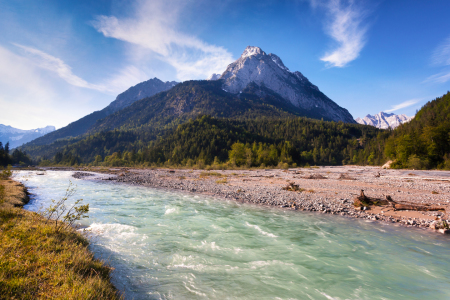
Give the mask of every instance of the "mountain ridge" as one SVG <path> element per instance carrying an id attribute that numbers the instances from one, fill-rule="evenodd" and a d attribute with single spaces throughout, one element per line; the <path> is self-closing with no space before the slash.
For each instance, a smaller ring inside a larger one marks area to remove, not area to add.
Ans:
<path id="1" fill-rule="evenodd" d="M 389 114 L 381 111 L 377 114 L 373 116 L 369 114 L 362 118 L 356 118 L 355 121 L 360 124 L 365 125 L 370 125 L 380 129 L 386 129 L 390 128 L 393 129 L 399 126 L 412 120 L 415 117 L 409 117 L 404 114 L 398 115 L 393 113 Z"/>
<path id="2" fill-rule="evenodd" d="M 68 125 L 49 134 L 36 139 L 26 144 L 25 146 L 37 146 L 49 144 L 58 140 L 72 137 L 76 137 L 86 133 L 96 122 L 126 107 L 139 100 L 169 89 L 179 83 L 172 81 L 168 81 L 164 82 L 155 77 L 155 78 L 147 80 L 129 88 L 117 96 L 115 100 L 111 102 L 108 106 L 101 110 L 93 112 Z"/>
<path id="3" fill-rule="evenodd" d="M 20 146 L 26 143 L 56 130 L 55 126 L 48 126 L 41 128 L 34 129 L 28 130 L 24 130 L 12 127 L 12 126 L 0 124 L 0 140 L 3 144 L 10 143 L 10 149 L 15 148 Z"/>
<path id="4" fill-rule="evenodd" d="M 239 93 L 249 84 L 253 82 L 261 86 L 262 85 L 278 94 L 286 100 L 290 101 L 293 105 L 302 109 L 310 111 L 312 115 L 319 115 L 327 120 L 355 123 L 354 119 L 348 111 L 338 105 L 319 90 L 317 86 L 312 84 L 300 71 L 292 72 L 285 66 L 280 57 L 272 53 L 266 54 L 260 47 L 248 46 L 244 51 L 239 59 L 229 65 L 222 74 L 219 79 L 224 80 L 223 89 L 228 92 L 235 94 Z M 213 79 L 214 73 L 211 77 Z"/>

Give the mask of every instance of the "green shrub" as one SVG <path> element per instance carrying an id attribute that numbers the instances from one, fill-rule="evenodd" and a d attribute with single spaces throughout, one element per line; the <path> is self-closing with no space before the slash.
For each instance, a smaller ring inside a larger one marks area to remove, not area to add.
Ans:
<path id="1" fill-rule="evenodd" d="M 4 168 L 0 174 L 0 178 L 1 180 L 5 180 L 9 178 L 13 175 L 13 171 L 10 169 L 12 168 L 11 165 L 7 165 L 9 166 L 5 169 Z"/>

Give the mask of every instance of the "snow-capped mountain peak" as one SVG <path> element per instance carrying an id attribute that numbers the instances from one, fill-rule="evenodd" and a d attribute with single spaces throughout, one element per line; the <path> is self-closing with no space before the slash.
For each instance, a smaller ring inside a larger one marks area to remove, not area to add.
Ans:
<path id="1" fill-rule="evenodd" d="M 289 103 L 305 111 L 305 115 L 315 118 L 327 120 L 342 121 L 351 123 L 355 122 L 349 112 L 335 103 L 325 95 L 303 75 L 299 72 L 292 72 L 285 66 L 280 57 L 272 53 L 268 54 L 258 47 L 248 46 L 244 51 L 239 59 L 229 65 L 220 78 L 224 81 L 222 88 L 229 93 L 238 94 L 250 84 L 255 84 L 258 86 L 266 88 L 276 93 Z"/>
<path id="2" fill-rule="evenodd" d="M 56 130 L 55 126 L 47 126 L 43 128 L 40 128 L 28 130 L 24 130 L 12 127 L 8 125 L 4 125 L 0 124 L 0 140 L 3 144 L 10 143 L 10 148 L 14 148 L 46 134 Z"/>
<path id="3" fill-rule="evenodd" d="M 401 124 L 411 121 L 415 117 L 409 117 L 404 114 L 398 115 L 391 113 L 391 114 L 383 112 L 379 112 L 379 113 L 373 116 L 369 114 L 363 118 L 356 118 L 355 121 L 360 124 L 366 125 L 370 125 L 382 129 L 386 129 L 391 128 L 393 129 L 397 127 Z"/>
<path id="4" fill-rule="evenodd" d="M 261 48 L 253 46 L 248 46 L 244 51 L 242 55 L 241 54 L 241 58 L 249 57 L 254 56 L 262 55 L 266 55 L 266 54 Z"/>

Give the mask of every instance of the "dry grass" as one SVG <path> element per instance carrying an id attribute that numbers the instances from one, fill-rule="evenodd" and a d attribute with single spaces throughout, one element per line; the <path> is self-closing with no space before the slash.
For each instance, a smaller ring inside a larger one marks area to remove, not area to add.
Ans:
<path id="1" fill-rule="evenodd" d="M 223 174 L 216 172 L 201 172 L 200 175 L 200 177 L 212 177 L 210 176 L 218 177 L 222 177 L 223 175 Z"/>
<path id="2" fill-rule="evenodd" d="M 72 228 L 65 229 L 58 232 L 38 214 L 14 207 L 25 203 L 27 195 L 25 189 L 21 184 L 10 180 L 2 180 L 0 185 L 4 187 L 3 203 L 0 208 L 0 299 L 120 299 L 121 297 L 109 280 L 112 269 L 101 262 L 93 258 L 93 254 L 87 248 L 88 244 L 87 240 Z"/>
<path id="3" fill-rule="evenodd" d="M 22 184 L 18 182 L 9 179 L 7 180 L 1 180 L 0 182 L 2 187 L 3 195 L 0 200 L 0 208 L 20 207 L 24 205 L 28 202 L 28 195 Z"/>
<path id="4" fill-rule="evenodd" d="M 304 191 L 305 191 L 305 189 L 298 187 L 300 186 L 292 182 L 289 182 L 287 186 L 283 187 L 282 190 L 291 191 L 300 192 L 300 193 Z"/>
<path id="5" fill-rule="evenodd" d="M 216 183 L 219 184 L 224 184 L 228 183 L 227 178 L 225 178 L 223 179 L 217 180 Z"/>

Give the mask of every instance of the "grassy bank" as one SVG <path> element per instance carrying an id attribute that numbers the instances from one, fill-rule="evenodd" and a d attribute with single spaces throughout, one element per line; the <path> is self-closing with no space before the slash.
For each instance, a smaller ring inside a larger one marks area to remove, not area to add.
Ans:
<path id="1" fill-rule="evenodd" d="M 20 208 L 26 203 L 28 197 L 24 186 L 12 180 L 0 180 L 0 299 L 121 299 L 116 290 L 110 282 L 110 274 L 112 269 L 101 262 L 93 258 L 93 254 L 87 248 L 88 244 L 87 240 L 72 228 L 62 229 L 57 232 L 41 215 Z"/>

